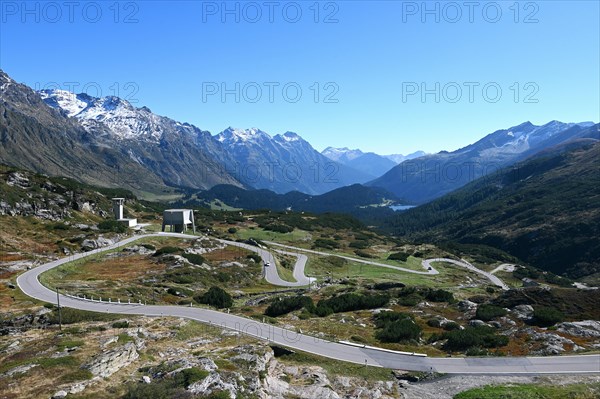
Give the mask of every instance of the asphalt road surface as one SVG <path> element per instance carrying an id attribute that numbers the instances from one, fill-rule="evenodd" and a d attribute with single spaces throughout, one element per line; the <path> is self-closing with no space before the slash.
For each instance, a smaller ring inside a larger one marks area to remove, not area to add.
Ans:
<path id="1" fill-rule="evenodd" d="M 224 328 L 230 329 L 280 345 L 334 359 L 360 364 L 406 370 L 429 371 L 453 374 L 543 374 L 572 373 L 600 373 L 600 355 L 563 356 L 555 357 L 513 357 L 491 358 L 435 358 L 414 356 L 373 349 L 356 347 L 330 341 L 222 312 L 192 307 L 124 304 L 101 302 L 73 298 L 60 294 L 61 306 L 91 311 L 130 315 L 181 317 Z M 17 279 L 17 284 L 25 294 L 42 301 L 57 304 L 57 293 L 43 286 L 39 281 L 39 274 L 65 263 L 125 245 L 145 236 L 134 236 L 111 246 L 67 257 L 44 264 L 22 274 Z M 175 234 L 165 234 L 185 238 L 197 237 Z M 147 236 L 166 235 L 164 234 L 153 234 Z"/>

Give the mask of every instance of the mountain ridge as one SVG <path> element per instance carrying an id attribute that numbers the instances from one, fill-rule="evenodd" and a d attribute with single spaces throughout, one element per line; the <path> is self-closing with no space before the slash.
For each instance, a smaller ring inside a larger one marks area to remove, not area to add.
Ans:
<path id="1" fill-rule="evenodd" d="M 539 127 L 528 122 L 506 129 L 498 130 L 485 136 L 476 142 L 452 152 L 443 151 L 436 154 L 431 154 L 401 163 L 379 178 L 367 183 L 367 185 L 381 187 L 416 204 L 422 204 L 440 197 L 461 187 L 468 183 L 502 168 L 513 164 L 552 146 L 578 138 L 597 137 L 598 133 L 591 128 L 590 122 L 574 123 L 566 123 L 552 121 Z"/>
<path id="2" fill-rule="evenodd" d="M 600 142 L 596 139 L 578 139 L 547 150 L 509 167 L 477 180 L 453 192 L 435 200 L 397 215 L 386 226 L 398 235 L 437 242 L 452 240 L 463 243 L 482 244 L 501 249 L 539 268 L 577 278 L 596 274 L 600 277 Z M 600 123 L 587 129 L 600 129 Z"/>

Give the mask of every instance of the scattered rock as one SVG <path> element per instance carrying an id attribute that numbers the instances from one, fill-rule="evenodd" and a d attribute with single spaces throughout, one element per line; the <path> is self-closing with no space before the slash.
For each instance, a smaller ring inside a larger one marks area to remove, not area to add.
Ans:
<path id="1" fill-rule="evenodd" d="M 570 347 L 574 351 L 582 350 L 583 348 L 575 344 L 573 341 L 554 333 L 542 332 L 536 332 L 533 328 L 529 328 L 524 331 L 530 334 L 532 341 L 536 341 L 539 345 L 539 348 L 531 351 L 531 355 L 540 355 L 542 356 L 557 355 L 566 351 L 565 345 Z"/>
<path id="2" fill-rule="evenodd" d="M 68 393 L 66 391 L 62 390 L 61 390 L 52 395 L 52 399 L 62 399 L 66 397 Z"/>
<path id="3" fill-rule="evenodd" d="M 469 326 L 475 327 L 484 326 L 490 326 L 490 325 L 481 320 L 480 320 L 474 319 L 476 320 L 470 320 L 469 322 Z"/>
<path id="4" fill-rule="evenodd" d="M 513 315 L 518 318 L 521 319 L 530 319 L 533 315 L 534 310 L 532 306 L 530 305 L 516 305 L 512 310 Z"/>
<path id="5" fill-rule="evenodd" d="M 460 312 L 461 311 L 465 315 L 464 317 L 468 319 L 474 316 L 477 308 L 477 304 L 474 302 L 467 300 L 463 300 L 459 302 L 458 302 L 457 306 Z"/>
<path id="6" fill-rule="evenodd" d="M 29 370 L 38 366 L 38 364 L 27 364 L 29 365 L 24 365 L 13 368 L 1 375 L 10 377 L 16 374 L 24 374 L 28 372 Z"/>
<path id="7" fill-rule="evenodd" d="M 13 172 L 8 175 L 7 184 L 7 185 L 12 186 L 14 186 L 25 189 L 30 187 L 30 182 L 28 178 L 22 174 L 18 172 Z"/>
<path id="8" fill-rule="evenodd" d="M 155 251 L 140 245 L 132 245 L 134 246 L 130 246 L 123 249 L 123 252 L 136 253 L 136 254 L 145 255 L 154 253 Z"/>
<path id="9" fill-rule="evenodd" d="M 575 322 L 564 322 L 557 325 L 557 330 L 566 334 L 577 337 L 590 338 L 596 338 L 600 337 L 600 321 L 592 320 L 585 320 L 587 321 Z"/>
<path id="10" fill-rule="evenodd" d="M 237 382 L 229 383 L 222 380 L 220 373 L 213 372 L 208 376 L 200 381 L 195 382 L 188 387 L 188 391 L 195 395 L 208 396 L 214 392 L 221 391 L 228 391 L 231 399 L 235 399 L 237 395 L 237 389 L 238 391 Z"/>
<path id="11" fill-rule="evenodd" d="M 95 376 L 108 377 L 131 363 L 139 357 L 139 355 L 134 344 L 131 342 L 100 355 L 93 359 L 91 362 L 83 367 L 87 369 Z"/>
<path id="12" fill-rule="evenodd" d="M 105 247 L 113 244 L 114 242 L 113 241 L 102 236 L 100 236 L 96 239 L 86 239 L 82 242 L 81 247 L 82 250 L 87 251 Z"/>

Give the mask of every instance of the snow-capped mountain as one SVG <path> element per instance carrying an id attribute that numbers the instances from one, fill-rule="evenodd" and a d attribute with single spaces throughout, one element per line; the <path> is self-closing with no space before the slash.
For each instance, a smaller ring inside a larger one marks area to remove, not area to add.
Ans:
<path id="1" fill-rule="evenodd" d="M 95 134 L 90 134 L 76 119 L 67 117 L 65 113 L 48 106 L 37 93 L 27 86 L 16 82 L 0 70 L 0 154 L 0 163 L 23 168 L 44 174 L 66 176 L 91 184 L 112 187 L 125 187 L 135 191 L 158 192 L 166 187 L 162 179 L 137 162 L 116 146 L 108 145 L 97 139 Z M 101 137 L 109 136 L 113 133 L 100 125 L 95 133 Z"/>
<path id="2" fill-rule="evenodd" d="M 328 158 L 342 163 L 346 163 L 360 157 L 365 154 L 359 149 L 354 149 L 352 150 L 347 147 L 340 148 L 330 147 L 326 147 L 321 153 Z"/>
<path id="3" fill-rule="evenodd" d="M 427 154 L 423 151 L 417 151 L 406 155 L 400 154 L 396 154 L 384 155 L 382 156 L 398 164 L 406 160 L 408 160 L 420 157 L 425 155 Z"/>
<path id="4" fill-rule="evenodd" d="M 344 186 L 368 181 L 390 167 L 392 161 L 376 154 L 355 150 L 330 148 L 324 152 L 333 157 L 335 161 L 318 152 L 296 133 L 289 132 L 272 136 L 259 129 L 228 129 L 215 136 L 192 125 L 154 114 L 146 107 L 137 108 L 117 97 L 96 98 L 83 94 L 74 95 L 65 91 L 49 90 L 38 92 L 13 80 L 0 69 L 0 162 L 44 173 L 73 177 L 88 183 L 132 189 L 139 192 L 162 192 L 165 185 L 204 189 L 220 184 L 270 189 L 278 193 L 300 191 L 310 194 L 319 194 Z M 535 126 L 528 122 L 508 129 L 495 132 L 475 143 L 452 153 L 444 152 L 403 162 L 369 184 L 383 187 L 401 197 L 416 202 L 423 202 L 453 190 L 482 175 L 558 144 L 574 139 L 587 137 L 584 132 L 592 123 L 567 124 L 555 121 L 542 126 Z"/>
<path id="5" fill-rule="evenodd" d="M 599 133 L 592 122 L 572 123 L 564 123 L 557 121 L 552 121 L 539 127 L 528 122 L 507 129 L 499 130 L 490 134 L 473 144 L 452 152 L 443 151 L 437 154 L 427 155 L 401 163 L 379 178 L 368 183 L 368 185 L 385 188 L 400 197 L 415 203 L 423 203 L 439 197 L 460 187 L 473 180 L 492 173 L 501 168 L 508 166 L 540 152 L 570 141 L 584 138 L 599 139 Z"/>
<path id="6" fill-rule="evenodd" d="M 110 147 L 118 148 L 136 162 L 151 169 L 170 185 L 204 189 L 221 183 L 247 186 L 257 188 L 267 188 L 279 193 L 297 190 L 310 194 L 319 194 L 346 185 L 371 180 L 370 176 L 330 161 L 314 150 L 310 144 L 293 132 L 272 136 L 259 129 L 235 129 L 230 127 L 214 137 L 209 133 L 187 123 L 182 123 L 153 113 L 146 107 L 138 108 L 117 97 L 94 98 L 85 94 L 78 94 L 57 90 L 45 90 L 38 93 L 46 104 L 61 112 L 63 116 L 77 120 L 90 136 Z"/>
<path id="7" fill-rule="evenodd" d="M 426 154 L 421 151 L 405 156 L 399 154 L 386 156 L 370 152 L 365 153 L 359 149 L 350 149 L 346 147 L 340 148 L 328 147 L 321 153 L 328 158 L 370 175 L 373 179 L 381 176 L 399 163 L 407 159 L 412 159 Z"/>
<path id="8" fill-rule="evenodd" d="M 85 128 L 94 130 L 99 122 L 109 128 L 117 139 L 132 139 L 159 142 L 166 130 L 179 130 L 183 132 L 190 127 L 181 124 L 168 118 L 155 115 L 147 107 L 137 108 L 126 101 L 114 96 L 99 98 L 92 97 L 84 93 L 76 94 L 62 90 L 43 90 L 39 92 L 44 101 L 49 105 L 55 108 L 60 109 L 69 117 L 73 117 L 79 120 Z"/>
<path id="9" fill-rule="evenodd" d="M 205 189 L 217 184 L 227 184 L 240 185 L 240 181 L 227 172 L 229 166 L 233 165 L 233 160 L 212 137 L 209 132 L 203 131 L 188 123 L 181 123 L 166 117 L 154 114 L 146 107 L 136 108 L 126 101 L 114 96 L 99 98 L 92 97 L 86 94 L 75 94 L 59 90 L 45 90 L 38 92 L 46 104 L 61 111 L 65 116 L 78 120 L 88 133 L 105 144 L 114 148 L 118 148 L 139 164 L 150 169 L 170 185 Z"/>
<path id="10" fill-rule="evenodd" d="M 280 193 L 285 193 L 291 191 L 299 191 L 310 194 L 320 194 L 347 185 L 369 181 L 370 176 L 326 158 L 313 148 L 309 143 L 296 133 L 288 132 L 271 137 L 268 133 L 256 128 L 248 129 L 237 129 L 230 127 L 214 137 L 236 161 L 236 169 L 235 176 L 255 188 L 264 188 Z"/>

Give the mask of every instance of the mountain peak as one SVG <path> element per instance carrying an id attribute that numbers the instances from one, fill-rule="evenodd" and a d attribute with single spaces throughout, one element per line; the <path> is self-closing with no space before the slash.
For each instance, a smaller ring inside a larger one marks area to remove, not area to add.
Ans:
<path id="1" fill-rule="evenodd" d="M 274 136 L 273 139 L 279 142 L 287 143 L 298 142 L 303 142 L 304 140 L 301 136 L 293 132 L 288 131 L 281 135 L 279 134 Z"/>
<path id="2" fill-rule="evenodd" d="M 257 128 L 242 129 L 236 128 L 230 126 L 222 132 L 217 135 L 216 139 L 221 142 L 242 142 L 255 141 L 261 139 L 271 139 L 271 137 L 265 132 Z"/>
<path id="3" fill-rule="evenodd" d="M 7 74 L 1 69 L 0 70 L 0 85 L 3 85 L 9 83 L 14 83 L 14 80 Z"/>

